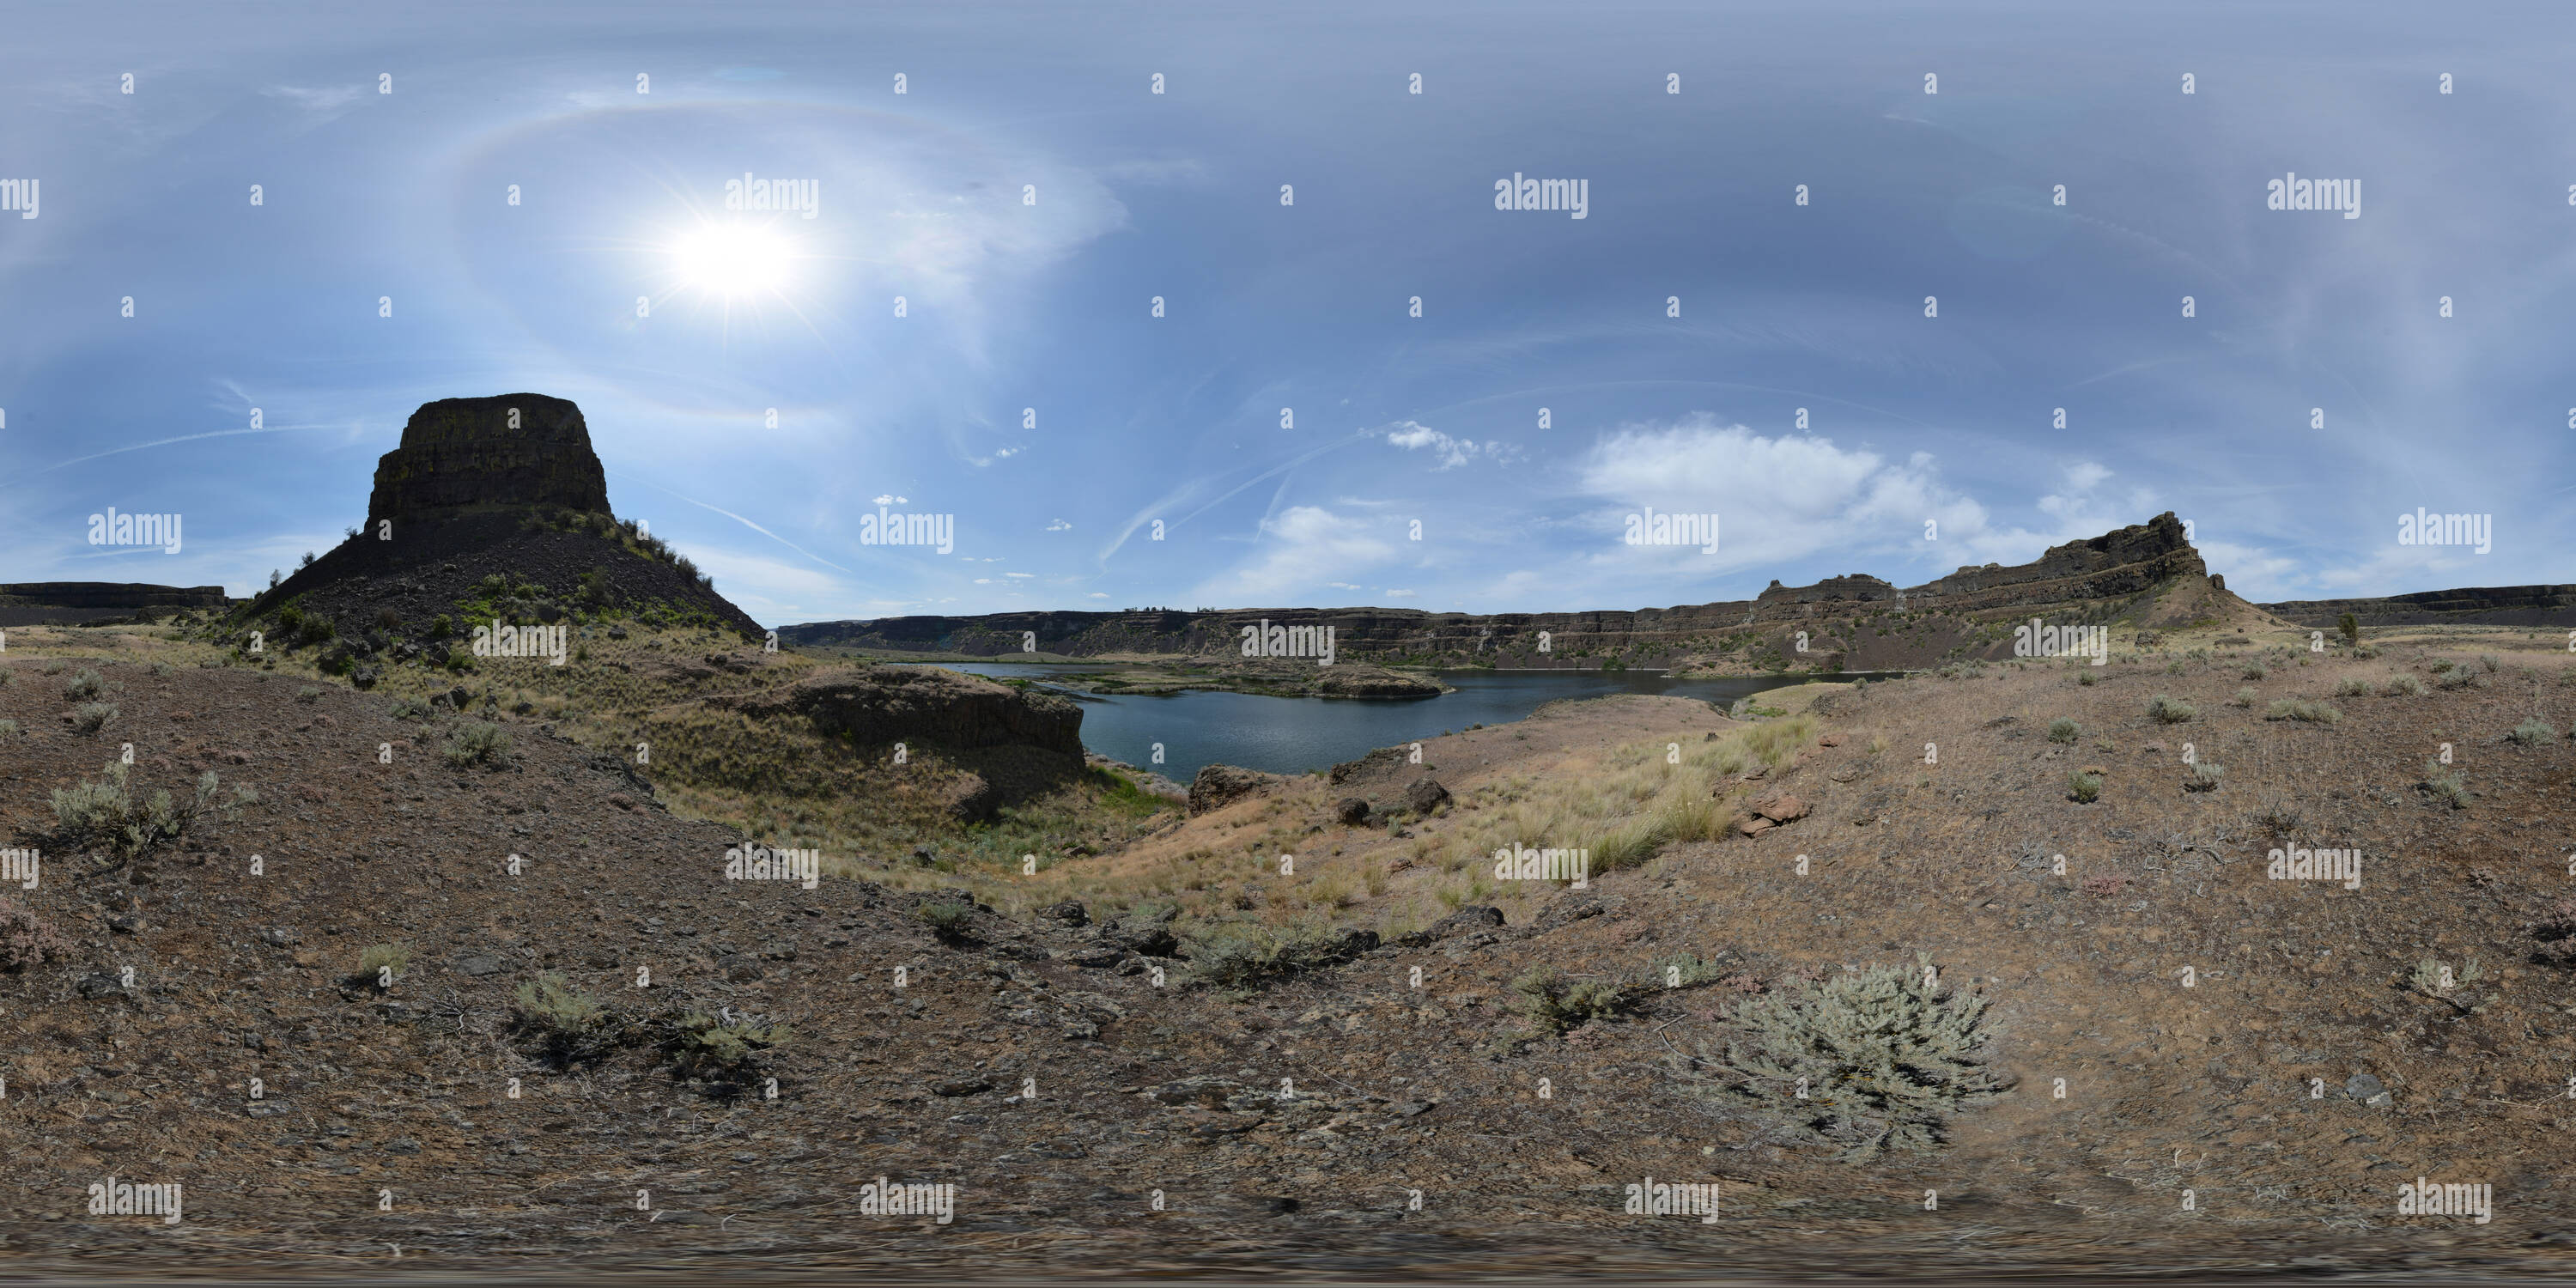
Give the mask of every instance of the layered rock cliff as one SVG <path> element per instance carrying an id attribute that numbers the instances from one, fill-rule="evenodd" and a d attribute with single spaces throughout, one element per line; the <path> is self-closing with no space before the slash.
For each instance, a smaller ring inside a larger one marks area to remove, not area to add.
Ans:
<path id="1" fill-rule="evenodd" d="M 1032 651 L 1072 656 L 1234 654 L 1243 627 L 1267 623 L 1334 627 L 1336 651 L 1355 659 L 1414 664 L 1489 663 L 1501 667 L 1709 666 L 1758 669 L 1910 667 L 1950 657 L 2008 654 L 2011 621 L 2037 615 L 2061 622 L 2125 620 L 2150 627 L 2270 622 L 2212 578 L 2175 517 L 2169 512 L 2142 524 L 2052 548 L 2028 565 L 1967 567 L 1919 586 L 1902 587 L 1866 574 L 1839 575 L 1802 588 L 1773 583 L 1753 600 L 1633 610 L 1485 615 L 1382 608 L 1010 613 L 969 617 L 919 616 L 781 627 L 782 643 L 994 655 Z"/>
<path id="2" fill-rule="evenodd" d="M 133 619 L 139 616 L 197 609 L 225 609 L 231 603 L 221 586 L 180 587 L 139 583 L 48 582 L 0 584 L 0 627 L 43 624 L 73 624 Z"/>
<path id="3" fill-rule="evenodd" d="M 2557 584 L 2504 587 L 2473 587 L 2423 592 L 2387 597 L 2282 602 L 2262 606 L 2271 613 L 2305 627 L 2328 628 L 2336 625 L 2341 615 L 2350 612 L 2362 626 L 2457 624 L 2576 627 L 2576 584 Z"/>
<path id="4" fill-rule="evenodd" d="M 363 528 L 242 610 L 243 617 L 266 617 L 294 602 L 303 618 L 319 616 L 354 640 L 379 627 L 387 634 L 417 633 L 441 615 L 458 628 L 474 612 L 552 621 L 572 611 L 700 623 L 756 636 L 760 625 L 719 594 L 691 562 L 610 510 L 603 471 L 580 409 L 570 401 L 532 393 L 431 401 L 409 417 L 399 447 L 380 458 Z"/>
<path id="5" fill-rule="evenodd" d="M 399 448 L 380 457 L 369 506 L 369 527 L 384 519 L 417 518 L 482 507 L 549 507 L 579 512 L 609 513 L 603 466 L 593 450 L 584 418 L 574 402 L 544 395 L 521 393 L 488 397 L 443 399 L 422 405 L 408 420 Z"/>

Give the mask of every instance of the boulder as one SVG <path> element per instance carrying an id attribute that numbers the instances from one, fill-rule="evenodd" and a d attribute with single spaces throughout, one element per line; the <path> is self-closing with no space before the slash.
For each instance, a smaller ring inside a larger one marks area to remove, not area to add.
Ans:
<path id="1" fill-rule="evenodd" d="M 1435 779 L 1424 775 L 1407 788 L 1403 800 L 1405 807 L 1418 815 L 1428 815 L 1441 805 L 1449 802 L 1452 798 L 1450 792 Z"/>
<path id="2" fill-rule="evenodd" d="M 1372 810 L 1367 800 L 1356 797 L 1348 797 L 1336 802 L 1333 808 L 1334 820 L 1344 826 L 1365 826 Z"/>
<path id="3" fill-rule="evenodd" d="M 1209 812 L 1284 781 L 1281 776 L 1233 766 L 1210 765 L 1201 769 L 1191 784 L 1188 801 L 1189 813 L 1194 816 Z"/>
<path id="4" fill-rule="evenodd" d="M 1776 824 L 1790 822 L 1805 817 L 1811 810 L 1810 806 L 1793 795 L 1783 792 L 1754 803 L 1753 810 L 1755 815 Z"/>

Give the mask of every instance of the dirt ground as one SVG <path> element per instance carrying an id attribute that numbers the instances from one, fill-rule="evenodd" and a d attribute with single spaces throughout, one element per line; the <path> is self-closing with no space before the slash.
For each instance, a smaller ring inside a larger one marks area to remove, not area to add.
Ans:
<path id="1" fill-rule="evenodd" d="M 1646 1276 L 2394 1273 L 2548 1277 L 2576 1273 L 2570 977 L 2533 934 L 2575 890 L 2575 694 L 2558 655 L 2456 653 L 2160 655 L 2098 667 L 1991 665 L 1796 698 L 1813 730 L 1776 768 L 1721 786 L 1727 816 L 1784 791 L 1809 811 L 1757 835 L 1671 843 L 1641 866 L 1444 904 L 1349 962 L 1247 990 L 1200 985 L 1139 907 L 975 913 L 943 936 L 917 910 L 966 898 L 858 879 L 726 881 L 733 830 L 668 814 L 632 766 L 515 720 L 507 767 L 446 763 L 452 714 L 396 720 L 384 695 L 95 647 L 53 675 L 13 637 L 0 696 L 0 813 L 9 846 L 43 850 L 37 888 L 7 891 L 67 941 L 58 958 L 0 977 L 0 1267 L 15 1275 L 906 1272 L 930 1278 Z M 1607 781 L 1627 748 L 1702 745 L 1742 728 L 1703 703 L 1635 698 L 1562 706 L 1317 778 L 1281 780 L 1131 847 L 1053 865 L 1025 904 L 1095 881 L 1197 864 L 1200 893 L 1242 891 L 1256 914 L 1306 882 L 1342 881 L 1341 922 L 1457 887 L 1431 848 L 1552 783 Z M 2012 1090 L 1952 1120 L 1944 1149 L 1854 1165 L 1786 1139 L 1769 1117 L 1695 1098 L 1677 1072 L 1745 995 L 1925 954 L 1952 988 L 1986 996 L 1990 1064 Z M 639 1032 L 691 1011 L 786 1025 L 793 1038 L 724 1077 L 694 1076 L 643 1040 L 558 1066 L 513 1027 L 515 989 L 557 971 Z M 59 842 L 51 793 L 100 774 L 132 743 L 132 785 L 185 796 L 204 770 L 258 798 L 136 858 Z M 1633 988 L 1621 1012 L 1554 1034 L 1511 1012 L 1512 981 L 1538 966 Z M 2492 1186 L 2492 1220 L 2398 1215 L 2398 1185 L 2418 1178 Z M 90 1214 L 87 1187 L 108 1180 L 184 1184 L 185 1219 Z M 1628 1215 L 1622 1187 L 1649 1179 L 1719 1185 L 1719 1219 Z M 860 1187 L 876 1180 L 954 1185 L 951 1219 L 864 1213 Z M 2360 849 L 2360 886 L 2267 876 L 2270 849 Z M 79 733 L 63 689 L 87 665 L 115 688 L 116 719 Z M 1687 951 L 1734 983 L 1655 987 L 1656 964 Z M 370 945 L 410 949 L 390 988 L 358 974 Z M 1421 814 L 1383 812 L 1425 775 L 1451 797 Z M 2187 790 L 2184 746 L 2226 769 L 2214 791 Z M 2281 699 L 2331 704 L 2335 721 L 2266 718 Z M 2426 785 L 2447 742 L 2461 804 Z M 1302 857 L 1295 877 L 1253 862 L 1286 842 Z M 2424 960 L 2452 969 L 2450 990 L 2409 985 Z M 2098 770 L 2099 799 L 2070 800 L 2069 772 Z M 2530 746 L 2506 736 L 2535 713 L 2557 728 Z M 2158 693 L 2194 708 L 2173 724 L 2147 714 Z M 1333 808 L 1355 795 L 1382 812 L 1351 826 Z"/>

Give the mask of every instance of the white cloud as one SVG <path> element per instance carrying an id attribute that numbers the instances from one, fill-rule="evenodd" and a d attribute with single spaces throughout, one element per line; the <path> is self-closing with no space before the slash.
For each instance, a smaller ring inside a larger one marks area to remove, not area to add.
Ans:
<path id="1" fill-rule="evenodd" d="M 908 498 L 888 494 L 875 497 L 871 503 L 880 506 L 892 504 L 908 504 Z"/>
<path id="2" fill-rule="evenodd" d="M 1461 466 L 1481 455 L 1505 464 L 1521 455 L 1519 449 L 1512 445 L 1490 441 L 1480 444 L 1474 440 L 1453 436 L 1410 420 L 1396 422 L 1396 427 L 1385 435 L 1391 445 L 1408 450 L 1430 449 L 1439 455 L 1440 463 L 1436 468 L 1443 471 Z"/>
<path id="3" fill-rule="evenodd" d="M 1265 521 L 1258 538 L 1261 553 L 1248 565 L 1208 581 L 1195 592 L 1205 603 L 1242 604 L 1288 601 L 1308 594 L 1336 579 L 1394 557 L 1396 546 L 1372 533 L 1382 522 L 1350 520 L 1320 507 L 1293 506 Z"/>
<path id="4" fill-rule="evenodd" d="M 272 86 L 260 91 L 266 96 L 283 99 L 311 112 L 328 116 L 338 114 L 360 100 L 368 90 L 361 85 L 314 88 L 287 86 Z"/>
<path id="5" fill-rule="evenodd" d="M 1044 530 L 1050 532 L 1071 530 L 1073 526 L 1067 521 L 1058 518 L 1050 521 Z"/>

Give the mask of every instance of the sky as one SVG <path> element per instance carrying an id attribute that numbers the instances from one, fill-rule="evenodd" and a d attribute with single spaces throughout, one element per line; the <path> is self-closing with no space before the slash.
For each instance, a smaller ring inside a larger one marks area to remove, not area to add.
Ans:
<path id="1" fill-rule="evenodd" d="M 31 179 L 36 209 L 0 209 L 0 580 L 147 581 L 253 592 L 363 519 L 375 464 L 423 401 L 533 390 L 582 406 L 618 513 L 647 521 L 762 623 L 1039 609 L 1370 605 L 1488 613 L 1708 603 L 1859 571 L 1910 584 L 2175 511 L 2229 588 L 2260 601 L 2576 580 L 2576 371 L 2565 358 L 2576 307 L 2576 16 L 2547 5 L 1698 2 L 1679 4 L 11 5 L 0 45 L 0 208 Z M 180 549 L 92 544 L 91 517 L 109 511 L 182 516 Z M 2400 540 L 2416 509 L 2487 518 L 2487 549 Z M 1715 515 L 1717 546 L 1630 544 L 1629 518 Z M 1580 180 L 1583 210 L 1497 209 L 1496 182 Z M 951 549 L 867 541 L 879 511 L 948 517 Z M 2350 195 L 2358 211 L 2270 209 L 2268 183 L 2295 175 Z"/>

